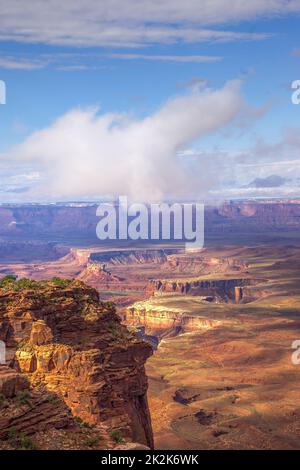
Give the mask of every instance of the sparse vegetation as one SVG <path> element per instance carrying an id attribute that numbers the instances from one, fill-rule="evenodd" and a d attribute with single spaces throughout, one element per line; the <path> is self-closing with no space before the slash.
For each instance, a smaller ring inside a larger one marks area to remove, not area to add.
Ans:
<path id="1" fill-rule="evenodd" d="M 65 288 L 69 286 L 72 281 L 67 279 L 63 279 L 58 277 L 52 277 L 50 281 L 51 283 L 58 287 Z"/>
<path id="2" fill-rule="evenodd" d="M 34 288 L 38 287 L 38 282 L 27 278 L 22 278 L 16 281 L 15 282 L 15 290 L 20 290 L 28 288 Z"/>
<path id="3" fill-rule="evenodd" d="M 64 279 L 58 277 L 54 277 L 50 280 L 36 281 L 32 279 L 24 278 L 19 279 L 14 275 L 8 275 L 0 279 L 0 289 L 7 291 L 12 290 L 17 292 L 23 289 L 31 289 L 44 288 L 50 285 L 48 284 L 53 284 L 57 287 L 66 288 L 71 284 L 72 280 Z"/>
<path id="4" fill-rule="evenodd" d="M 17 277 L 13 275 L 7 275 L 0 280 L 0 288 L 4 290 L 5 291 L 11 290 L 15 291 L 19 291 L 23 289 L 31 289 L 35 288 L 39 286 L 39 282 L 26 278 L 17 279 Z"/>

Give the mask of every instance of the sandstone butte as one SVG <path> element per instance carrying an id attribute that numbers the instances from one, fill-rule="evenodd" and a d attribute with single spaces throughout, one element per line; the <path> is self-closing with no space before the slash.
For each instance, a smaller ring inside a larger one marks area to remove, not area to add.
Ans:
<path id="1" fill-rule="evenodd" d="M 57 279 L 50 281 L 12 281 L 1 283 L 0 292 L 0 340 L 7 344 L 7 365 L 0 365 L 0 448 L 16 447 L 16 442 L 26 443 L 30 438 L 42 448 L 87 448 L 108 448 L 119 446 L 153 447 L 153 437 L 147 399 L 147 380 L 144 367 L 145 362 L 152 353 L 151 346 L 131 333 L 121 323 L 112 304 L 101 302 L 97 291 L 78 281 L 65 281 Z"/>

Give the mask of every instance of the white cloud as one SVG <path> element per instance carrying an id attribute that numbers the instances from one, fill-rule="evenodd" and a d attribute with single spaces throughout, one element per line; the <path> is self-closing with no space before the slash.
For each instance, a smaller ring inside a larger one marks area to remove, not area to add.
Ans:
<path id="1" fill-rule="evenodd" d="M 99 114 L 97 109 L 78 109 L 72 110 L 59 118 L 48 128 L 35 132 L 19 145 L 12 148 L 5 156 L 7 160 L 35 163 L 41 172 L 42 184 L 35 186 L 31 193 L 32 198 L 46 196 L 60 198 L 95 194 L 102 195 L 118 195 L 123 194 L 140 201 L 157 200 L 167 196 L 205 195 L 217 177 L 213 161 L 203 161 L 191 166 L 185 164 L 184 159 L 177 157 L 177 153 L 198 138 L 223 127 L 232 122 L 243 107 L 239 81 L 231 81 L 219 90 L 195 89 L 184 95 L 170 99 L 153 114 L 143 119 L 135 119 L 125 114 Z"/>
<path id="2" fill-rule="evenodd" d="M 155 26 L 137 25 L 132 25 L 99 23 L 91 25 L 83 23 L 80 29 L 71 27 L 67 32 L 64 30 L 65 26 L 56 28 L 53 24 L 53 30 L 49 31 L 43 31 L 38 27 L 35 32 L 31 30 L 29 34 L 18 34 L 17 31 L 6 31 L 0 27 L 0 41 L 14 40 L 19 42 L 28 43 L 43 43 L 53 45 L 76 46 L 88 46 L 132 48 L 142 47 L 146 45 L 161 44 L 174 44 L 180 42 L 190 43 L 211 42 L 250 41 L 258 41 L 270 38 L 273 34 L 265 33 L 248 33 L 229 31 L 224 31 L 187 27 L 179 26 L 181 27 L 159 25 Z"/>
<path id="3" fill-rule="evenodd" d="M 28 70 L 29 71 L 44 68 L 51 65 L 58 70 L 73 72 L 78 71 L 106 69 L 109 66 L 105 63 L 105 59 L 110 58 L 114 59 L 133 60 L 159 61 L 185 63 L 212 63 L 221 61 L 223 58 L 218 56 L 202 55 L 163 55 L 129 54 L 118 53 L 106 54 L 92 54 L 75 53 L 71 54 L 52 54 L 42 54 L 35 57 L 15 55 L 15 56 L 0 55 L 0 69 Z"/>
<path id="4" fill-rule="evenodd" d="M 22 42 L 80 46 L 108 46 L 135 47 L 147 44 L 184 42 L 243 40 L 257 40 L 269 37 L 265 33 L 229 31 L 225 26 L 239 22 L 300 12 L 300 0 L 230 0 L 230 6 L 228 0 L 105 0 L 86 0 L 82 2 L 71 0 L 47 0 L 32 0 L 26 3 L 26 9 L 22 0 L 0 0 L 1 21 L 0 32 L 0 40 L 14 40 Z M 223 30 L 218 29 L 221 24 Z"/>
<path id="5" fill-rule="evenodd" d="M 4 69 L 25 70 L 30 70 L 39 69 L 44 67 L 48 65 L 48 61 L 34 60 L 30 60 L 8 56 L 0 56 L 0 69 Z"/>
<path id="6" fill-rule="evenodd" d="M 218 62 L 222 60 L 222 57 L 216 56 L 191 55 L 157 55 L 135 54 L 129 54 L 115 53 L 108 56 L 114 58 L 128 60 L 135 60 L 158 61 L 176 62 L 187 63 L 205 63 Z"/>
<path id="7" fill-rule="evenodd" d="M 83 71 L 88 69 L 89 68 L 87 65 L 83 64 L 69 64 L 71 65 L 57 66 L 58 70 L 64 71 L 68 71 L 72 72 L 77 71 Z"/>

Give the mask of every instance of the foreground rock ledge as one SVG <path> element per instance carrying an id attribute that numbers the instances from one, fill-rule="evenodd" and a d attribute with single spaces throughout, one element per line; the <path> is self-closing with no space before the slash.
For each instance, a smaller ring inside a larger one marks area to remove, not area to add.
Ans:
<path id="1" fill-rule="evenodd" d="M 147 399 L 147 379 L 144 368 L 145 361 L 152 353 L 151 346 L 132 335 L 121 323 L 112 304 L 100 302 L 97 291 L 78 281 L 66 282 L 56 280 L 24 283 L 12 282 L 0 288 L 0 339 L 6 343 L 8 364 L 11 369 L 5 371 L 6 379 L 1 382 L 11 395 L 24 386 L 22 377 L 29 382 L 32 391 L 44 389 L 55 393 L 61 398 L 74 415 L 91 425 L 104 425 L 110 430 L 117 430 L 127 440 L 153 447 L 153 437 Z M 11 382 L 12 377 L 16 383 Z"/>

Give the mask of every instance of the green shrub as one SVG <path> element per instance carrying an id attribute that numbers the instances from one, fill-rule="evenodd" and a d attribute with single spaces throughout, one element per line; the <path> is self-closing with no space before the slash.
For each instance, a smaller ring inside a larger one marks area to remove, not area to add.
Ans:
<path id="1" fill-rule="evenodd" d="M 75 416 L 74 419 L 77 424 L 81 426 L 83 422 L 83 421 L 79 416 Z"/>
<path id="2" fill-rule="evenodd" d="M 36 447 L 31 438 L 27 435 L 23 433 L 22 432 L 19 438 L 19 449 L 22 450 L 36 450 Z"/>
<path id="3" fill-rule="evenodd" d="M 0 406 L 1 408 L 4 404 L 6 400 L 5 396 L 1 393 L 0 394 Z"/>
<path id="4" fill-rule="evenodd" d="M 86 439 L 85 444 L 85 445 L 89 447 L 93 447 L 99 444 L 100 440 L 100 437 L 98 437 L 94 436 L 96 437 L 91 437 Z"/>
<path id="5" fill-rule="evenodd" d="M 111 309 L 115 307 L 115 303 L 111 301 L 105 301 L 107 302 L 103 302 L 103 306 L 106 308 Z"/>
<path id="6" fill-rule="evenodd" d="M 59 398 L 56 395 L 52 394 L 54 395 L 49 395 L 47 398 L 47 400 L 51 405 L 56 406 L 60 403 L 60 402 Z"/>
<path id="7" fill-rule="evenodd" d="M 15 282 L 15 286 L 16 290 L 20 290 L 24 288 L 29 288 L 29 289 L 37 287 L 38 285 L 37 281 L 32 280 L 27 278 L 22 278 Z"/>
<path id="8" fill-rule="evenodd" d="M 82 420 L 79 416 L 75 416 L 74 419 L 77 424 L 81 427 L 89 429 L 92 429 L 93 426 L 86 422 Z"/>
<path id="9" fill-rule="evenodd" d="M 18 444 L 18 435 L 17 430 L 13 427 L 8 430 L 8 441 L 12 447 L 17 448 Z"/>
<path id="10" fill-rule="evenodd" d="M 36 448 L 32 440 L 29 436 L 24 433 L 18 433 L 16 429 L 14 427 L 9 430 L 8 435 L 8 441 L 9 443 L 14 449 L 19 450 L 35 450 Z"/>
<path id="11" fill-rule="evenodd" d="M 30 400 L 30 394 L 28 390 L 26 389 L 24 390 L 22 390 L 17 393 L 17 400 L 19 404 L 20 405 L 24 405 L 26 404 L 30 406 L 31 404 L 29 398 Z"/>
<path id="12" fill-rule="evenodd" d="M 1 282 L 7 283 L 8 282 L 15 282 L 17 280 L 17 276 L 15 275 L 7 275 L 1 279 Z"/>
<path id="13" fill-rule="evenodd" d="M 13 275 L 8 275 L 0 279 L 0 288 L 7 288 L 5 289 L 13 288 L 16 281 L 17 277 Z"/>
<path id="14" fill-rule="evenodd" d="M 112 336 L 116 338 L 117 337 L 119 332 L 118 329 L 117 325 L 115 324 L 111 324 L 109 327 L 109 331 Z"/>
<path id="15" fill-rule="evenodd" d="M 119 429 L 115 429 L 111 431 L 110 434 L 111 439 L 116 443 L 120 444 L 125 442 L 123 438 L 122 431 Z"/>

